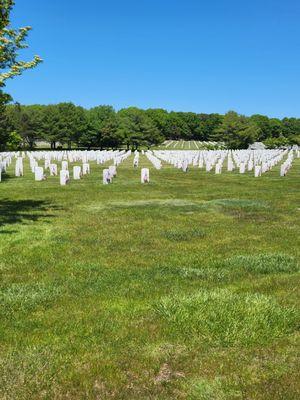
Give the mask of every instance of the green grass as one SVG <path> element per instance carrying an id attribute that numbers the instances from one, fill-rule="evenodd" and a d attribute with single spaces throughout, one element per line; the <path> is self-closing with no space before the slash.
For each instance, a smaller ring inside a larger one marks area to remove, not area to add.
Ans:
<path id="1" fill-rule="evenodd" d="M 300 161 L 296 160 L 293 167 L 285 178 L 280 178 L 278 166 L 257 180 L 251 174 L 225 173 L 218 175 L 193 168 L 186 174 L 165 164 L 161 171 L 154 170 L 143 155 L 140 167 L 150 167 L 150 185 L 139 184 L 140 169 L 132 169 L 132 156 L 118 168 L 118 175 L 112 185 L 102 186 L 102 166 L 91 165 L 92 174 L 79 181 L 71 181 L 67 187 L 59 187 L 58 177 L 49 177 L 45 182 L 35 182 L 27 164 L 24 178 L 14 178 L 12 165 L 0 185 L 0 400 L 41 399 L 198 399 L 202 400 L 249 399 L 261 400 L 296 399 L 300 398 L 299 377 L 299 247 L 300 228 L 299 183 Z"/>
<path id="2" fill-rule="evenodd" d="M 171 140 L 165 142 L 157 147 L 155 147 L 156 149 L 165 150 L 205 150 L 220 149 L 224 148 L 224 143 L 220 142 L 216 142 L 194 141 L 195 140 L 187 141 L 181 140 L 179 141 Z"/>
<path id="3" fill-rule="evenodd" d="M 201 290 L 192 295 L 172 296 L 162 300 L 157 306 L 157 313 L 170 323 L 170 329 L 175 340 L 183 335 L 188 343 L 195 341 L 213 346 L 247 346 L 255 344 L 263 344 L 275 338 L 281 337 L 296 330 L 299 323 L 296 312 L 293 308 L 282 308 L 272 297 L 259 294 L 237 294 L 227 289 Z"/>

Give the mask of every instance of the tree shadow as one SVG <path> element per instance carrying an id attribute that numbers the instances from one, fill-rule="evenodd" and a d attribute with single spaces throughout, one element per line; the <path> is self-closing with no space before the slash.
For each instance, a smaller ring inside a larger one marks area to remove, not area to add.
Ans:
<path id="1" fill-rule="evenodd" d="M 16 233 L 16 231 L 8 230 L 2 230 L 1 227 L 7 227 L 11 225 L 20 224 L 26 224 L 30 221 L 31 222 L 35 222 L 41 219 L 46 218 L 52 218 L 56 216 L 53 214 L 49 214 L 49 210 L 61 210 L 62 208 L 48 201 L 42 200 L 16 200 L 2 199 L 0 202 L 0 234 L 9 234 Z"/>
<path id="2" fill-rule="evenodd" d="M 2 172 L 1 177 L 1 181 L 5 181 L 9 179 L 13 178 L 11 175 L 6 172 Z"/>

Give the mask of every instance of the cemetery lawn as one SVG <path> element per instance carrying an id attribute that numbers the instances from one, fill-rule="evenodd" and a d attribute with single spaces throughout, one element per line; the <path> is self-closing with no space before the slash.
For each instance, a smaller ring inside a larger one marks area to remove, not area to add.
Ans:
<path id="1" fill-rule="evenodd" d="M 118 176 L 112 185 L 102 186 L 102 167 L 91 164 L 91 175 L 79 181 L 71 181 L 67 187 L 59 187 L 59 177 L 48 178 L 45 182 L 35 182 L 27 164 L 24 178 L 15 178 L 12 166 L 0 184 L 0 399 L 10 400 L 39 399 L 186 399 L 215 400 L 234 399 L 287 400 L 300 398 L 299 355 L 299 255 L 300 221 L 299 182 L 300 160 L 296 160 L 285 178 L 279 178 L 279 166 L 256 180 L 252 174 L 225 173 L 217 175 L 192 168 L 187 174 L 165 165 L 161 171 L 154 170 L 143 155 L 140 167 L 150 167 L 150 185 L 140 185 L 140 168 L 133 170 L 131 157 L 118 168 Z"/>

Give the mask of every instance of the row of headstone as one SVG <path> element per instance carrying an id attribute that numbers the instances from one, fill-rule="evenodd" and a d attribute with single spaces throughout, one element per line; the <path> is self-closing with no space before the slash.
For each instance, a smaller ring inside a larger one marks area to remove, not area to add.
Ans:
<path id="1" fill-rule="evenodd" d="M 294 157 L 300 157 L 300 152 L 298 147 L 294 149 L 254 150 L 163 150 L 134 152 L 134 159 L 133 163 L 136 168 L 139 164 L 140 154 L 145 154 L 148 159 L 156 169 L 160 169 L 163 161 L 170 164 L 186 173 L 190 166 L 202 168 L 209 172 L 214 170 L 215 174 L 221 174 L 224 168 L 231 172 L 235 170 L 242 174 L 253 171 L 255 177 L 259 177 L 263 174 L 270 170 L 279 163 L 283 162 L 280 168 L 280 175 L 285 176 L 291 167 L 293 162 Z M 100 164 L 109 160 L 113 160 L 113 165 L 107 169 L 103 178 L 103 182 L 111 183 L 116 174 L 116 167 L 127 158 L 131 155 L 131 151 L 102 151 L 59 151 L 51 152 L 47 151 L 29 152 L 12 152 L 0 153 L 0 181 L 2 174 L 15 158 L 15 176 L 20 177 L 24 175 L 24 159 L 28 158 L 31 170 L 37 182 L 46 179 L 47 170 L 51 177 L 59 175 L 63 185 L 70 181 L 69 163 L 78 162 L 79 165 L 73 166 L 73 179 L 78 180 L 90 173 L 90 160 Z M 149 169 L 142 169 L 141 174 L 141 182 L 149 181 Z M 61 172 L 58 171 L 58 164 L 60 163 Z M 67 170 L 66 174 L 60 173 Z M 43 161 L 43 166 L 39 165 Z"/>
<path id="2" fill-rule="evenodd" d="M 2 174 L 5 173 L 9 165 L 11 164 L 12 160 L 12 155 L 9 153 L 2 153 L 2 156 L 0 152 L 0 183 L 2 180 Z"/>
<path id="3" fill-rule="evenodd" d="M 21 157 L 17 157 L 15 167 L 15 176 L 17 177 L 22 176 L 24 175 L 23 158 Z"/>
<path id="4" fill-rule="evenodd" d="M 125 150 L 84 150 L 86 151 L 72 150 L 69 151 L 65 150 L 58 151 L 30 151 L 19 153 L 23 158 L 27 157 L 34 158 L 38 161 L 44 160 L 46 164 L 50 164 L 52 160 L 56 162 L 68 161 L 71 163 L 79 162 L 86 163 L 93 161 L 97 161 L 97 164 L 102 164 L 121 155 L 125 154 Z"/>
<path id="5" fill-rule="evenodd" d="M 254 171 L 254 176 L 257 177 L 270 170 L 287 156 L 288 150 L 283 149 L 276 149 L 272 150 L 218 150 L 188 151 L 172 150 L 154 151 L 154 156 L 166 162 L 171 164 L 176 168 L 181 169 L 186 173 L 190 165 L 195 167 L 204 168 L 208 172 L 215 170 L 215 174 L 221 174 L 226 160 L 227 158 L 227 171 L 231 172 L 237 169 L 241 175 L 247 172 Z M 296 155 L 298 155 L 298 151 L 296 151 Z"/>
<path id="6" fill-rule="evenodd" d="M 115 155 L 113 159 L 114 159 L 114 165 L 117 166 L 119 165 L 128 158 L 131 154 L 131 150 L 126 151 L 128 152 L 122 151 L 118 153 L 120 154 Z"/>
<path id="7" fill-rule="evenodd" d="M 49 170 L 50 176 L 58 176 L 58 165 L 52 161 L 61 162 L 60 181 L 61 185 L 65 185 L 70 181 L 69 163 L 78 162 L 82 161 L 82 166 L 78 165 L 73 167 L 73 180 L 79 180 L 84 175 L 90 174 L 90 165 L 88 160 L 93 160 L 100 164 L 112 159 L 113 159 L 115 165 L 109 168 L 114 169 L 130 155 L 131 151 L 120 150 L 116 151 L 60 151 L 50 152 L 48 151 L 26 152 L 0 153 L 0 164 L 2 173 L 2 163 L 4 170 L 10 163 L 13 157 L 16 159 L 15 170 L 15 176 L 19 177 L 24 175 L 24 169 L 23 160 L 28 157 L 29 158 L 30 168 L 37 182 L 46 179 L 46 171 Z M 39 161 L 44 161 L 44 167 L 39 165 Z"/>
<path id="8" fill-rule="evenodd" d="M 133 167 L 136 168 L 138 167 L 139 163 L 139 158 L 140 156 L 138 151 L 135 151 L 134 156 L 133 163 Z"/>
<path id="9" fill-rule="evenodd" d="M 162 164 L 160 159 L 153 154 L 155 153 L 149 150 L 145 153 L 145 154 L 148 159 L 152 164 L 154 167 L 154 168 L 158 169 L 158 170 L 162 168 Z"/>
<path id="10" fill-rule="evenodd" d="M 293 161 L 294 157 L 293 151 L 291 150 L 288 154 L 287 158 L 283 163 L 280 168 L 280 176 L 286 176 L 287 173 L 292 166 Z M 299 157 L 300 157 L 300 154 L 298 153 L 295 154 Z"/>
<path id="11" fill-rule="evenodd" d="M 171 140 L 170 141 L 166 141 L 163 145 L 165 145 L 166 149 L 167 148 L 174 142 Z"/>

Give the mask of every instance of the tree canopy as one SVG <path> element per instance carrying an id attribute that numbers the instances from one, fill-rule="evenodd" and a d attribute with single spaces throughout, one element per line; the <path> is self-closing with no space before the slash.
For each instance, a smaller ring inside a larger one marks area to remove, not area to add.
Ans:
<path id="1" fill-rule="evenodd" d="M 10 25 L 10 15 L 14 4 L 14 0 L 0 0 L 0 150 L 16 146 L 20 141 L 20 137 L 13 129 L 9 123 L 9 120 L 6 111 L 6 105 L 11 99 L 11 97 L 3 91 L 6 80 L 22 74 L 24 70 L 33 68 L 39 64 L 42 60 L 39 56 L 34 56 L 32 60 L 24 61 L 18 59 L 19 50 L 27 48 L 26 39 L 31 27 L 28 26 L 15 29 Z"/>
<path id="2" fill-rule="evenodd" d="M 185 112 L 171 112 L 161 109 L 152 109 L 144 110 L 134 107 L 125 108 L 117 111 L 111 106 L 102 105 L 88 109 L 69 103 L 61 103 L 49 105 L 31 105 L 9 104 L 0 115 L 0 147 L 4 148 L 12 133 L 17 134 L 21 140 L 12 142 L 19 147 L 33 149 L 37 142 L 47 142 L 53 150 L 58 146 L 94 148 L 117 148 L 122 146 L 133 149 L 154 147 L 166 140 L 191 140 L 223 142 L 228 148 L 246 148 L 255 141 L 263 141 L 269 148 L 296 144 L 300 144 L 300 119 L 292 118 L 276 119 L 261 115 L 255 115 L 247 117 L 230 110 L 226 115 Z"/>

